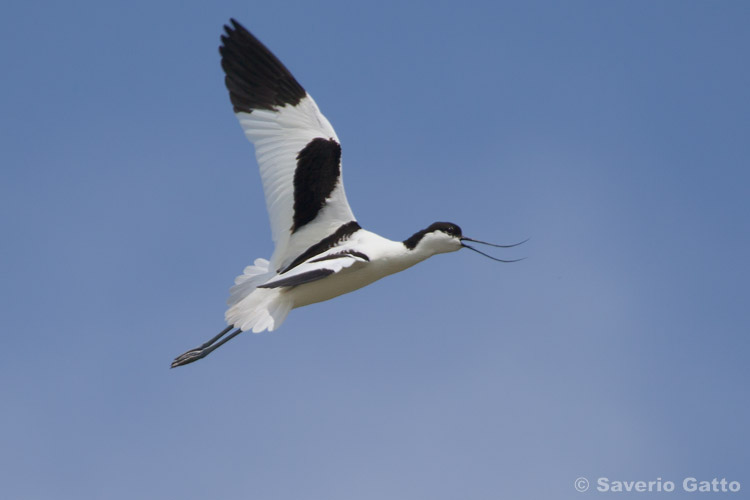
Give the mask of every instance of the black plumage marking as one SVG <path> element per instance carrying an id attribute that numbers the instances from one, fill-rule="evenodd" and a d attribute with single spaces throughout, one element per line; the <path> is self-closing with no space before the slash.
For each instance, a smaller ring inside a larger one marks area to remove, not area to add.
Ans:
<path id="1" fill-rule="evenodd" d="M 369 257 L 365 254 L 361 252 L 354 250 L 347 250 L 338 252 L 314 259 L 309 262 L 314 263 L 329 260 L 334 260 L 339 258 L 348 256 L 355 257 L 359 258 L 368 262 L 370 261 Z"/>
<path id="2" fill-rule="evenodd" d="M 275 110 L 286 105 L 296 106 L 306 95 L 304 88 L 299 84 L 288 70 L 261 42 L 239 23 L 231 18 L 232 27 L 224 26 L 226 34 L 221 36 L 222 44 L 219 49 L 222 58 L 221 64 L 225 74 L 225 82 L 235 112 L 251 112 L 255 109 Z"/>
<path id="3" fill-rule="evenodd" d="M 428 227 L 415 233 L 410 237 L 402 242 L 408 250 L 413 250 L 427 233 L 437 231 L 441 231 L 447 234 L 460 238 L 462 235 L 462 230 L 458 225 L 447 222 L 435 222 Z"/>
<path id="4" fill-rule="evenodd" d="M 332 248 L 341 242 L 349 238 L 352 234 L 361 229 L 359 225 L 355 220 L 342 225 L 332 234 L 322 239 L 317 243 L 311 246 L 291 262 L 286 268 L 278 271 L 279 275 L 285 273 L 302 263 Z"/>
<path id="5" fill-rule="evenodd" d="M 258 286 L 258 288 L 274 288 L 295 286 L 307 283 L 321 279 L 329 275 L 334 273 L 334 271 L 330 269 L 318 269 L 312 271 L 306 272 L 270 283 Z"/>
<path id="6" fill-rule="evenodd" d="M 294 207 L 293 224 L 291 230 L 293 232 L 315 219 L 339 181 L 341 168 L 341 148 L 337 141 L 333 139 L 314 138 L 297 154 L 297 165 L 294 176 Z"/>

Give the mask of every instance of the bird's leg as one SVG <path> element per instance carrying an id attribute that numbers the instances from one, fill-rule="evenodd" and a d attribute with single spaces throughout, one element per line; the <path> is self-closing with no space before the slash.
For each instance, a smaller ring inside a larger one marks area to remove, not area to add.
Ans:
<path id="1" fill-rule="evenodd" d="M 232 330 L 233 326 L 234 325 L 230 325 L 221 332 L 206 342 L 196 349 L 204 349 L 208 347 L 217 341 L 231 330 Z"/>
<path id="2" fill-rule="evenodd" d="M 224 339 L 217 343 L 216 342 L 233 328 L 232 324 L 224 330 L 208 341 L 196 348 L 188 351 L 175 358 L 171 366 L 172 368 L 184 365 L 201 359 L 209 354 L 214 350 L 233 338 L 243 331 L 238 329 Z"/>

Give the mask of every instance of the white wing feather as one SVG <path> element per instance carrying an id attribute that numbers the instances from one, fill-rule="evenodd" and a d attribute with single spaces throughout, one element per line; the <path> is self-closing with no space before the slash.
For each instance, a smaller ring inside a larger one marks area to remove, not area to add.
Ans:
<path id="1" fill-rule="evenodd" d="M 297 166 L 297 154 L 315 138 L 338 140 L 334 130 L 326 118 L 322 115 L 313 99 L 308 95 L 295 106 L 288 105 L 273 111 L 258 109 L 250 113 L 238 112 L 237 117 L 248 139 L 254 144 L 265 195 L 275 249 L 270 265 L 276 269 L 283 268 L 306 249 L 328 235 L 340 226 L 355 219 L 347 201 L 341 176 L 336 187 L 327 200 L 325 206 L 314 220 L 292 233 L 294 196 L 294 173 Z"/>

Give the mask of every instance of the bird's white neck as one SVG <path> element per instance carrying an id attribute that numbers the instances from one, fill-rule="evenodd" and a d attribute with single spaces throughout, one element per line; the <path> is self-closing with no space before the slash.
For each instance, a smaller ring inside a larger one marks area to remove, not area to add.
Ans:
<path id="1" fill-rule="evenodd" d="M 402 271 L 436 254 L 454 251 L 460 249 L 460 244 L 447 243 L 441 239 L 428 235 L 411 248 L 403 242 L 390 240 L 369 231 L 361 230 L 358 239 L 361 244 L 368 249 L 370 261 L 382 272 L 386 275 Z"/>

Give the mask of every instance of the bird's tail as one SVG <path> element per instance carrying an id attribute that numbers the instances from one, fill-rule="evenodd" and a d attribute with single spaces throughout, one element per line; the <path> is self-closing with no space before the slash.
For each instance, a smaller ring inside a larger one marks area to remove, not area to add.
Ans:
<path id="1" fill-rule="evenodd" d="M 256 259 L 253 265 L 246 267 L 243 274 L 235 278 L 235 284 L 230 290 L 230 296 L 227 303 L 230 307 L 225 313 L 225 317 L 228 324 L 245 331 L 251 330 L 256 333 L 266 330 L 273 331 L 281 325 L 292 307 L 292 302 L 286 297 L 281 288 L 267 289 L 256 288 L 277 274 L 270 267 L 269 262 L 264 259 Z"/>

